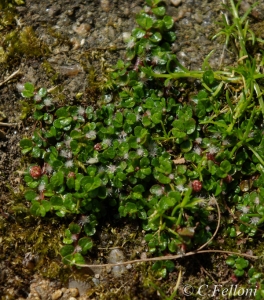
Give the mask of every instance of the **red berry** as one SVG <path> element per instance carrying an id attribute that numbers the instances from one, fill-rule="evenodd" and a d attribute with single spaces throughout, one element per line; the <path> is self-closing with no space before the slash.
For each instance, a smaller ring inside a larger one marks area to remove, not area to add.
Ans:
<path id="1" fill-rule="evenodd" d="M 211 161 L 215 162 L 215 156 L 214 155 L 210 153 L 206 153 L 207 160 L 211 160 Z"/>
<path id="2" fill-rule="evenodd" d="M 102 147 L 100 143 L 98 143 L 94 145 L 94 149 L 97 151 L 100 151 Z"/>
<path id="3" fill-rule="evenodd" d="M 233 283 L 237 283 L 238 281 L 238 279 L 236 275 L 234 274 L 231 275 L 231 280 Z"/>
<path id="4" fill-rule="evenodd" d="M 38 166 L 32 166 L 29 171 L 31 176 L 35 179 L 37 179 L 41 177 L 42 175 L 42 171 L 40 167 Z"/>
<path id="5" fill-rule="evenodd" d="M 216 161 L 215 156 L 215 155 L 210 153 L 206 153 L 207 160 L 211 160 L 212 161 L 216 164 L 219 165 L 220 163 Z"/>
<path id="6" fill-rule="evenodd" d="M 228 174 L 223 180 L 227 183 L 231 183 L 233 179 L 232 180 L 232 176 Z"/>
<path id="7" fill-rule="evenodd" d="M 73 172 L 69 172 L 67 176 L 69 178 L 75 178 L 75 173 Z"/>
<path id="8" fill-rule="evenodd" d="M 192 183 L 192 188 L 194 192 L 200 192 L 202 188 L 202 182 L 198 180 L 194 180 Z"/>

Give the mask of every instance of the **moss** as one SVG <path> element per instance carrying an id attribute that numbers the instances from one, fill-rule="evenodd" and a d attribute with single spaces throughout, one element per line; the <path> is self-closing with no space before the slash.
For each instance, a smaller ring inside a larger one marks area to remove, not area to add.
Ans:
<path id="1" fill-rule="evenodd" d="M 56 220 L 52 218 L 49 218 L 45 220 L 37 220 L 31 216 L 21 219 L 18 215 L 16 219 L 20 219 L 18 223 L 11 225 L 11 230 L 12 234 L 8 236 L 5 234 L 3 241 L 3 247 L 6 253 L 14 252 L 14 246 L 19 248 L 18 253 L 13 257 L 12 261 L 18 265 L 24 264 L 25 268 L 25 272 L 32 271 L 38 271 L 43 276 L 50 279 L 60 279 L 63 283 L 69 278 L 70 270 L 69 268 L 62 265 L 60 258 L 61 238 L 65 229 L 63 224 L 61 224 Z M 25 264 L 26 253 L 32 253 L 32 264 Z M 17 261 L 13 260 L 17 257 Z M 8 227 L 9 229 L 10 223 Z"/>
<path id="2" fill-rule="evenodd" d="M 55 70 L 47 60 L 45 60 L 41 65 L 41 66 L 47 75 L 52 76 L 57 72 Z"/>
<path id="3" fill-rule="evenodd" d="M 0 9 L 2 10 L 6 9 L 11 8 L 17 5 L 23 5 L 25 3 L 24 0 L 0 0 Z"/>
<path id="4" fill-rule="evenodd" d="M 38 220 L 30 216 L 27 208 L 22 206 L 15 205 L 11 208 L 16 212 L 13 216 L 7 219 L 0 219 L 1 227 L 0 227 L 2 238 L 1 246 L 2 250 L 2 258 L 7 257 L 14 264 L 18 266 L 25 265 L 25 255 L 30 252 L 34 258 L 30 267 L 25 267 L 25 273 L 27 268 L 37 270 L 44 276 L 51 278 L 65 277 L 62 271 L 63 269 L 59 259 L 60 258 L 61 238 L 65 229 L 63 225 L 59 221 L 52 217 L 42 220 Z"/>
<path id="5" fill-rule="evenodd" d="M 2 9 L 2 11 L 0 13 L 0 31 L 1 31 L 9 26 L 11 26 L 15 24 L 15 11 L 13 7 L 11 7 L 1 8 L 1 2 L 0 5 L 0 9 Z"/>
<path id="6" fill-rule="evenodd" d="M 55 41 L 52 45 L 52 47 L 56 47 L 57 45 L 61 45 L 63 44 L 71 46 L 73 44 L 70 41 L 69 37 L 68 37 L 64 35 L 60 32 L 51 27 L 48 27 L 47 29 L 47 33 L 52 37 L 56 40 Z"/>
<path id="7" fill-rule="evenodd" d="M 22 120 L 26 119 L 28 116 L 32 111 L 33 107 L 33 103 L 28 102 L 30 101 L 21 100 L 19 103 L 20 105 L 20 109 L 21 113 L 20 118 Z"/>
<path id="8" fill-rule="evenodd" d="M 24 55 L 29 58 L 36 57 L 45 57 L 49 52 L 48 47 L 44 43 L 39 40 L 31 26 L 26 26 L 21 29 L 19 28 L 14 29 L 3 35 L 2 43 L 0 49 L 0 63 L 4 63 L 8 65 L 14 64 L 19 62 Z"/>
<path id="9" fill-rule="evenodd" d="M 31 26 L 26 26 L 28 27 L 24 27 L 21 31 L 19 31 L 15 34 L 15 38 L 11 40 L 11 45 L 12 43 L 13 47 L 14 55 L 18 54 L 21 55 L 25 55 L 29 57 L 35 57 L 44 56 L 48 53 L 48 49 L 46 45 L 40 41 L 33 30 Z"/>
<path id="10" fill-rule="evenodd" d="M 87 79 L 88 84 L 86 90 L 86 94 L 89 95 L 89 99 L 92 103 L 97 101 L 101 95 L 102 94 L 102 90 L 104 86 L 102 79 L 99 78 L 98 74 L 92 66 L 89 70 L 88 74 Z"/>

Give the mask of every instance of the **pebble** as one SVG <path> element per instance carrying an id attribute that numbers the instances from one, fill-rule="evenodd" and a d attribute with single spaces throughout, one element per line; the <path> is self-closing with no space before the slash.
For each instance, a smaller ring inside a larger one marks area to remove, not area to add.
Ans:
<path id="1" fill-rule="evenodd" d="M 110 10 L 110 1 L 108 0 L 101 0 L 100 4 L 103 11 L 105 12 L 109 12 Z"/>
<path id="2" fill-rule="evenodd" d="M 116 263 L 123 262 L 125 257 L 124 258 L 124 254 L 122 250 L 118 249 L 114 249 L 110 251 L 108 259 L 108 263 L 112 264 Z"/>
<path id="3" fill-rule="evenodd" d="M 74 37 L 73 36 L 70 40 L 70 41 L 72 44 L 73 48 L 71 49 L 75 50 L 79 49 L 81 46 L 80 40 L 78 38 Z"/>
<path id="4" fill-rule="evenodd" d="M 97 286 L 100 284 L 100 280 L 96 278 L 92 278 L 92 280 L 96 287 Z"/>
<path id="5" fill-rule="evenodd" d="M 201 24 L 203 22 L 203 18 L 201 14 L 199 13 L 195 13 L 193 16 L 194 19 L 197 23 Z"/>
<path id="6" fill-rule="evenodd" d="M 57 16 L 55 15 L 59 15 L 61 10 L 59 6 L 54 5 L 52 6 L 48 9 L 48 16 L 51 17 L 51 18 Z"/>
<path id="7" fill-rule="evenodd" d="M 72 297 L 77 297 L 79 294 L 79 292 L 77 288 L 72 288 L 68 289 L 69 292 Z"/>
<path id="8" fill-rule="evenodd" d="M 70 66 L 58 66 L 58 68 L 57 68 L 60 73 L 66 76 L 70 77 L 78 75 L 78 73 L 82 71 L 82 69 L 80 65 L 78 64 Z"/>
<path id="9" fill-rule="evenodd" d="M 106 26 L 105 31 L 105 33 L 108 39 L 109 38 L 111 40 L 113 40 L 115 37 L 115 30 L 110 26 Z"/>
<path id="10" fill-rule="evenodd" d="M 111 272 L 113 276 L 117 278 L 117 277 L 121 277 L 127 270 L 124 265 L 119 265 L 121 266 L 115 266 L 113 267 Z"/>
<path id="11" fill-rule="evenodd" d="M 81 25 L 77 26 L 78 25 L 73 25 L 73 29 L 78 35 L 82 37 L 86 37 L 90 31 L 92 26 L 91 25 L 86 23 L 82 23 Z"/>
<path id="12" fill-rule="evenodd" d="M 54 300 L 79 300 L 81 299 L 80 294 L 80 292 L 77 287 L 73 287 L 65 288 L 66 287 L 59 288 L 58 284 L 55 282 L 50 281 L 46 280 L 40 280 L 40 278 L 36 278 L 32 284 L 30 286 L 30 293 L 28 296 L 27 300 L 49 300 L 47 299 Z M 86 287 L 82 292 L 84 295 L 88 288 L 86 285 Z M 82 286 L 79 285 L 80 291 L 82 287 Z"/>
<path id="13" fill-rule="evenodd" d="M 132 7 L 130 12 L 132 16 L 136 16 L 139 12 L 140 14 L 140 12 L 142 9 L 142 7 L 138 6 L 134 6 L 136 7 Z"/>
<path id="14" fill-rule="evenodd" d="M 60 298 L 62 295 L 62 291 L 60 290 L 56 290 L 52 295 L 52 297 L 51 295 L 52 300 L 56 300 Z"/>
<path id="15" fill-rule="evenodd" d="M 240 7 L 244 12 L 248 11 L 250 8 L 250 3 L 249 5 L 248 1 L 242 1 Z"/>
<path id="16" fill-rule="evenodd" d="M 79 294 L 79 292 L 77 288 L 73 288 L 65 289 L 67 288 L 62 288 L 61 290 L 63 293 L 62 297 L 59 299 L 64 300 L 69 300 L 71 298 L 76 299 L 76 298 Z"/>
<path id="17" fill-rule="evenodd" d="M 177 7 L 178 6 L 182 3 L 182 0 L 170 0 L 171 4 Z"/>
<path id="18" fill-rule="evenodd" d="M 109 253 L 108 262 L 109 263 L 119 263 L 124 261 L 125 257 L 123 251 L 119 249 L 114 249 Z M 111 271 L 112 275 L 115 277 L 121 277 L 127 270 L 125 266 L 123 265 L 119 265 L 121 266 L 114 266 Z"/>

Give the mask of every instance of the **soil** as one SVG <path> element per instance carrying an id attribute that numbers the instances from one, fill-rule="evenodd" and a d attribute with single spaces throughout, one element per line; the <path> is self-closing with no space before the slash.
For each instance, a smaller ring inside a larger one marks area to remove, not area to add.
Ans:
<path id="1" fill-rule="evenodd" d="M 62 244 L 62 236 L 68 220 L 51 217 L 43 219 L 36 219 L 29 215 L 29 205 L 23 197 L 23 173 L 31 159 L 22 155 L 18 142 L 24 137 L 30 137 L 35 125 L 30 115 L 30 105 L 21 96 L 18 83 L 32 82 L 37 88 L 46 87 L 54 92 L 54 97 L 66 104 L 79 103 L 85 105 L 96 102 L 100 94 L 99 86 L 105 75 L 119 58 L 124 58 L 125 48 L 124 40 L 135 25 L 134 17 L 143 7 L 145 1 L 113 0 L 78 0 L 74 1 L 62 0 L 26 0 L 24 4 L 0 11 L 0 33 L 4 38 L 0 37 L 0 210 L 0 299 L 164 299 L 172 294 L 181 270 L 181 282 L 176 299 L 204 299 L 204 295 L 187 297 L 184 286 L 191 285 L 196 292 L 201 285 L 207 288 L 207 298 L 224 299 L 219 292 L 212 295 L 216 284 L 230 287 L 233 283 L 231 270 L 225 263 L 226 255 L 218 254 L 197 255 L 175 261 L 175 270 L 164 279 L 155 277 L 151 269 L 152 263 L 142 263 L 125 268 L 125 274 L 115 273 L 110 269 L 70 269 L 61 263 L 59 249 Z M 218 27 L 216 21 L 220 21 L 223 8 L 220 1 L 203 0 L 167 1 L 167 12 L 176 19 L 175 28 L 177 39 L 172 48 L 182 64 L 191 69 L 201 68 L 203 60 L 210 51 L 216 49 L 210 60 L 212 68 L 218 68 L 221 64 L 228 65 L 235 61 L 235 54 L 229 51 L 224 51 L 223 40 L 211 40 Z M 88 263 L 106 263 L 110 251 L 116 247 L 122 250 L 126 261 L 148 255 L 144 237 L 138 224 L 129 220 L 120 220 L 110 217 L 100 226 L 94 239 L 96 247 L 87 258 Z M 262 22 L 264 15 L 264 3 L 251 13 L 252 23 Z M 242 1 L 242 10 L 246 10 L 254 1 Z M 219 238 L 215 243 L 215 248 L 226 249 Z M 229 247 L 237 250 L 242 248 L 231 243 Z M 12 1 L 0 1 L 6 3 Z"/>

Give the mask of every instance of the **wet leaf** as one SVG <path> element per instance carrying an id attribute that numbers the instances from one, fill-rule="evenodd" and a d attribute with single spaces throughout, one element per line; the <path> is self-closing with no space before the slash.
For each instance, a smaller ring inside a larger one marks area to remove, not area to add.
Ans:
<path id="1" fill-rule="evenodd" d="M 153 20 L 149 15 L 145 13 L 142 13 L 136 16 L 136 21 L 143 29 L 147 30 L 151 28 L 153 24 Z"/>
<path id="2" fill-rule="evenodd" d="M 164 15 L 166 11 L 165 7 L 164 6 L 160 6 L 160 7 L 153 8 L 152 11 L 155 15 L 160 16 L 164 16 Z"/>
<path id="3" fill-rule="evenodd" d="M 233 266 L 235 263 L 235 259 L 231 257 L 230 257 L 226 260 L 226 264 L 230 266 Z"/>
<path id="4" fill-rule="evenodd" d="M 60 250 L 61 255 L 64 257 L 68 255 L 73 253 L 74 251 L 74 246 L 72 245 L 67 245 L 63 246 Z"/>
<path id="5" fill-rule="evenodd" d="M 162 40 L 162 36 L 159 32 L 155 32 L 149 39 L 154 43 L 157 43 L 161 41 Z"/>
<path id="6" fill-rule="evenodd" d="M 66 107 L 62 107 L 58 109 L 55 113 L 55 115 L 59 118 L 66 118 L 70 115 L 69 114 Z"/>
<path id="7" fill-rule="evenodd" d="M 242 270 L 248 267 L 249 263 L 249 261 L 243 258 L 237 258 L 235 262 L 235 265 L 234 265 L 238 270 Z"/>
<path id="8" fill-rule="evenodd" d="M 172 28 L 174 24 L 173 18 L 170 16 L 166 16 L 168 15 L 164 16 L 163 20 L 166 27 L 167 30 L 168 28 L 168 30 Z M 172 38 L 174 42 L 174 36 L 170 36 L 170 41 L 172 41 Z M 173 34 L 171 33 L 166 33 L 169 34 Z M 176 34 L 175 37 L 176 39 Z"/>
<path id="9" fill-rule="evenodd" d="M 62 185 L 63 185 L 64 181 L 64 173 L 61 171 L 59 171 L 53 175 L 50 179 L 50 182 L 51 184 L 54 188 L 59 187 Z"/>
<path id="10" fill-rule="evenodd" d="M 72 234 L 79 234 L 81 230 L 81 226 L 75 223 L 71 223 L 69 226 L 69 229 Z"/>
<path id="11" fill-rule="evenodd" d="M 47 89 L 45 88 L 40 88 L 38 92 L 38 95 L 42 98 L 44 98 L 47 94 Z"/>
<path id="12" fill-rule="evenodd" d="M 176 202 L 176 199 L 171 197 L 167 197 L 165 196 L 161 198 L 159 202 L 159 207 L 164 210 L 168 210 L 167 209 L 174 206 Z"/>
<path id="13" fill-rule="evenodd" d="M 134 30 L 133 28 L 132 35 L 132 36 L 139 39 L 140 38 L 144 37 L 144 36 L 146 33 L 146 31 L 140 28 L 135 28 Z"/>
<path id="14" fill-rule="evenodd" d="M 36 199 L 37 195 L 37 193 L 35 191 L 31 190 L 27 190 L 24 195 L 26 200 L 31 201 Z"/>
<path id="15" fill-rule="evenodd" d="M 78 245 L 81 246 L 82 250 L 82 252 L 81 250 L 82 254 L 86 254 L 88 250 L 90 250 L 92 248 L 93 244 L 92 240 L 90 238 L 84 237 L 80 239 L 79 238 Z"/>

